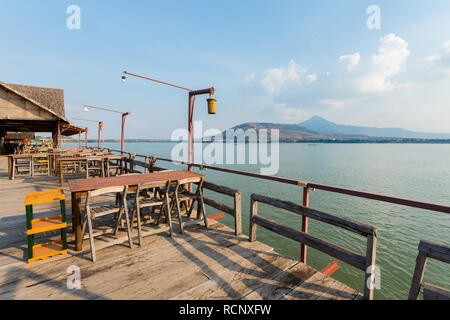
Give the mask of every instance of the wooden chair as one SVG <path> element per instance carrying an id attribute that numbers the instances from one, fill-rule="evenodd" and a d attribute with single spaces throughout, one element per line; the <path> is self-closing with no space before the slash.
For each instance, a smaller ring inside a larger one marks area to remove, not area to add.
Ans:
<path id="1" fill-rule="evenodd" d="M 418 297 L 423 282 L 423 298 L 425 300 L 450 300 L 450 290 L 445 289 L 431 284 L 425 283 L 423 281 L 424 274 L 428 258 L 436 259 L 443 262 L 450 263 L 450 246 L 423 240 L 421 240 L 418 247 L 419 253 L 416 260 L 416 264 L 408 299 L 411 300 L 416 300 Z"/>
<path id="2" fill-rule="evenodd" d="M 27 157 L 12 157 L 12 180 L 13 180 L 17 177 L 29 176 L 27 177 L 29 177 L 33 175 L 33 168 L 32 157 L 31 155 Z"/>
<path id="3" fill-rule="evenodd" d="M 169 226 L 170 236 L 173 237 L 173 232 L 172 227 L 170 210 L 166 210 L 170 205 L 169 200 L 169 196 L 167 191 L 162 194 L 155 191 L 164 187 L 164 190 L 169 190 L 171 182 L 168 181 L 166 182 L 145 183 L 138 185 L 135 193 L 132 213 L 131 220 L 131 225 L 133 225 L 135 214 L 137 217 L 137 225 L 138 231 L 139 245 L 141 245 L 141 238 L 142 240 L 141 231 L 141 210 L 145 208 L 150 208 L 154 209 L 156 207 L 160 207 L 160 215 L 165 212 L 167 221 Z M 159 217 L 158 222 L 159 224 Z"/>
<path id="4" fill-rule="evenodd" d="M 191 217 L 195 202 L 197 201 L 199 209 L 197 213 L 198 218 L 202 213 L 203 219 L 206 229 L 208 228 L 208 219 L 207 219 L 205 206 L 203 198 L 203 186 L 204 180 L 200 177 L 198 178 L 190 178 L 178 180 L 176 184 L 174 193 L 169 212 L 175 205 L 180 225 L 180 233 L 184 233 L 182 220 L 181 213 L 181 208 L 180 204 L 184 202 L 188 203 L 190 200 L 191 205 L 187 213 L 188 217 Z M 189 192 L 187 188 L 188 184 L 197 184 L 197 189 L 195 193 Z"/>
<path id="5" fill-rule="evenodd" d="M 105 167 L 106 175 L 107 177 L 119 175 L 123 173 L 123 160 L 122 156 L 118 155 L 117 156 L 113 155 L 109 155 L 105 157 Z"/>
<path id="6" fill-rule="evenodd" d="M 88 178 L 91 176 L 96 176 L 105 177 L 105 172 L 103 163 L 103 159 L 104 158 L 100 157 L 91 156 L 86 158 L 85 167 L 86 165 L 86 178 Z"/>
<path id="7" fill-rule="evenodd" d="M 128 186 L 123 187 L 110 187 L 87 192 L 86 203 L 84 212 L 84 219 L 82 229 L 82 238 L 88 225 L 89 237 L 93 263 L 96 260 L 92 220 L 107 215 L 114 215 L 117 217 L 116 226 L 113 234 L 116 235 L 118 231 L 119 225 L 124 214 L 125 216 L 126 226 L 130 248 L 132 248 L 132 241 L 129 217 L 128 213 L 127 202 L 123 200 L 128 191 Z M 119 204 L 113 203 L 108 203 L 103 200 L 98 201 L 99 204 L 94 206 L 95 201 L 99 196 L 113 195 L 114 200 L 117 194 L 120 194 Z"/>

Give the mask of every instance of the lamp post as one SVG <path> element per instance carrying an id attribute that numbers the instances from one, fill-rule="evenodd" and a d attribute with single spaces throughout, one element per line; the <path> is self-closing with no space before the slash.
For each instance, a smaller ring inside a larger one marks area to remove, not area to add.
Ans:
<path id="1" fill-rule="evenodd" d="M 122 82 L 126 82 L 126 75 L 132 76 L 156 82 L 162 84 L 178 88 L 189 92 L 188 115 L 188 129 L 189 135 L 188 152 L 189 156 L 188 165 L 189 171 L 192 171 L 193 155 L 193 136 L 194 132 L 193 123 L 193 118 L 195 101 L 195 97 L 198 95 L 210 94 L 210 98 L 214 94 L 214 87 L 208 88 L 209 89 L 195 90 L 195 91 L 187 88 L 176 85 L 136 74 L 130 73 L 124 70 L 122 78 Z M 216 114 L 216 99 L 211 98 L 208 101 L 208 114 Z"/>
<path id="2" fill-rule="evenodd" d="M 121 114 L 122 116 L 121 136 L 121 153 L 123 156 L 124 150 L 124 134 L 125 120 L 126 116 L 130 115 L 131 113 L 132 112 L 127 112 L 125 113 L 118 111 L 110 109 L 92 106 L 88 105 L 84 105 L 83 110 L 83 112 L 88 112 L 90 108 L 117 113 Z"/>
<path id="3" fill-rule="evenodd" d="M 73 118 L 73 120 L 78 120 L 83 121 L 94 122 L 98 123 L 98 147 L 100 150 L 101 136 L 101 132 L 104 128 L 103 123 L 102 121 L 93 120 L 78 118 Z M 86 147 L 87 145 L 87 130 L 86 132 Z"/>

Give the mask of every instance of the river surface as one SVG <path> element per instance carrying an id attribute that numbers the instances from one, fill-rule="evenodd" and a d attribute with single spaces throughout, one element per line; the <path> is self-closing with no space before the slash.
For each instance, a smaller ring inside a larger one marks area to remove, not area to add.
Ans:
<path id="1" fill-rule="evenodd" d="M 279 144 L 279 169 L 277 176 L 342 187 L 445 205 L 450 205 L 450 145 L 426 144 Z M 311 192 L 310 207 L 378 227 L 377 260 L 380 272 L 379 288 L 375 292 L 375 299 L 407 299 L 420 239 L 450 244 L 450 215 L 338 194 L 318 190 Z M 258 193 L 301 203 L 303 189 L 299 187 L 204 169 L 209 181 L 239 189 L 243 192 L 243 231 L 248 235 L 249 201 L 251 193 Z M 365 238 L 339 228 L 309 219 L 309 232 L 313 235 L 330 241 L 360 253 L 365 253 Z M 257 239 L 275 248 L 278 252 L 295 258 L 299 258 L 300 244 L 258 227 Z M 126 151 L 136 153 L 170 158 L 175 143 L 126 143 Z M 428 282 L 450 288 L 450 266 L 433 260 L 428 263 L 424 280 Z M 301 229 L 301 218 L 294 214 L 260 204 L 260 215 L 294 228 Z M 333 277 L 355 289 L 363 291 L 363 272 L 340 261 L 340 267 Z M 308 264 L 320 270 L 335 259 L 313 249 L 308 248 Z M 242 164 L 218 166 L 260 173 L 260 165 Z M 158 166 L 169 168 L 186 168 L 159 161 Z M 233 228 L 232 217 L 225 217 L 222 222 Z M 120 149 L 120 143 L 109 143 L 101 146 Z M 231 200 L 214 193 L 219 200 L 232 204 Z M 217 212 L 210 208 L 208 214 Z"/>

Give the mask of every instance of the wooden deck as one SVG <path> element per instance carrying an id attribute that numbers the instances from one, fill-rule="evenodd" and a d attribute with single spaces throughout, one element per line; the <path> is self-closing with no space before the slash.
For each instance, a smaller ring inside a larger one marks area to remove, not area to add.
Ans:
<path id="1" fill-rule="evenodd" d="M 362 296 L 355 291 L 310 267 L 275 252 L 271 247 L 259 242 L 249 242 L 246 236 L 236 237 L 233 230 L 216 221 L 211 221 L 209 231 L 195 221 L 190 221 L 183 236 L 178 233 L 178 226 L 174 220 L 174 240 L 169 237 L 165 223 L 158 227 L 151 224 L 144 226 L 144 237 L 142 246 L 131 249 L 127 246 L 125 232 L 116 239 L 106 233 L 96 238 L 97 262 L 92 264 L 88 250 L 77 254 L 73 250 L 73 243 L 69 245 L 69 254 L 37 262 L 30 265 L 26 263 L 26 247 L 24 201 L 26 193 L 59 188 L 59 178 L 37 178 L 9 181 L 7 177 L 5 158 L 0 159 L 0 299 L 182 299 L 191 300 L 233 299 L 358 299 Z M 72 265 L 81 269 L 81 289 L 69 289 L 67 283 Z M 41 205 L 42 210 L 57 212 L 59 203 Z M 68 221 L 71 221 L 70 195 L 65 184 Z M 108 232 L 108 228 L 98 231 L 98 233 Z M 86 240 L 84 248 L 90 248 Z M 69 242 L 73 235 L 69 232 Z M 138 237 L 135 229 L 134 236 Z M 48 237 L 54 236 L 49 232 Z"/>

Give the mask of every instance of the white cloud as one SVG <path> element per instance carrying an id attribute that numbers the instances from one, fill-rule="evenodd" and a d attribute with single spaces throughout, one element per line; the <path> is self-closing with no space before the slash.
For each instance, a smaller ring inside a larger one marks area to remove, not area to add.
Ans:
<path id="1" fill-rule="evenodd" d="M 396 86 L 391 81 L 392 78 L 401 72 L 406 61 L 411 52 L 408 49 L 408 43 L 403 39 L 391 33 L 380 39 L 379 49 L 378 50 L 380 54 L 372 55 L 371 60 L 371 64 L 367 73 L 360 80 L 360 88 L 365 92 L 378 92 L 392 89 Z"/>
<path id="2" fill-rule="evenodd" d="M 261 84 L 265 91 L 270 94 L 275 94 L 285 86 L 294 84 L 295 85 L 300 85 L 302 76 L 306 73 L 306 69 L 301 66 L 297 64 L 292 60 L 291 60 L 287 68 L 275 68 L 269 69 L 264 72 L 264 76 L 262 80 L 261 79 Z"/>
<path id="3" fill-rule="evenodd" d="M 308 83 L 312 83 L 317 81 L 318 79 L 318 75 L 316 74 L 308 74 L 306 78 L 308 82 Z"/>
<path id="4" fill-rule="evenodd" d="M 288 104 L 282 103 L 276 105 L 276 110 L 280 116 L 281 120 L 282 120 L 288 123 L 298 123 L 308 119 L 311 115 L 300 108 L 290 107 L 286 105 Z"/>
<path id="5" fill-rule="evenodd" d="M 340 56 L 339 60 L 342 62 L 348 63 L 347 64 L 347 69 L 350 70 L 357 66 L 360 61 L 360 53 L 356 52 L 358 53 L 346 55 Z"/>
<path id="6" fill-rule="evenodd" d="M 428 68 L 430 72 L 434 74 L 434 76 L 446 76 L 444 77 L 450 76 L 450 40 L 444 42 L 441 46 L 439 52 L 426 58 L 425 61 L 427 63 L 426 67 Z"/>

